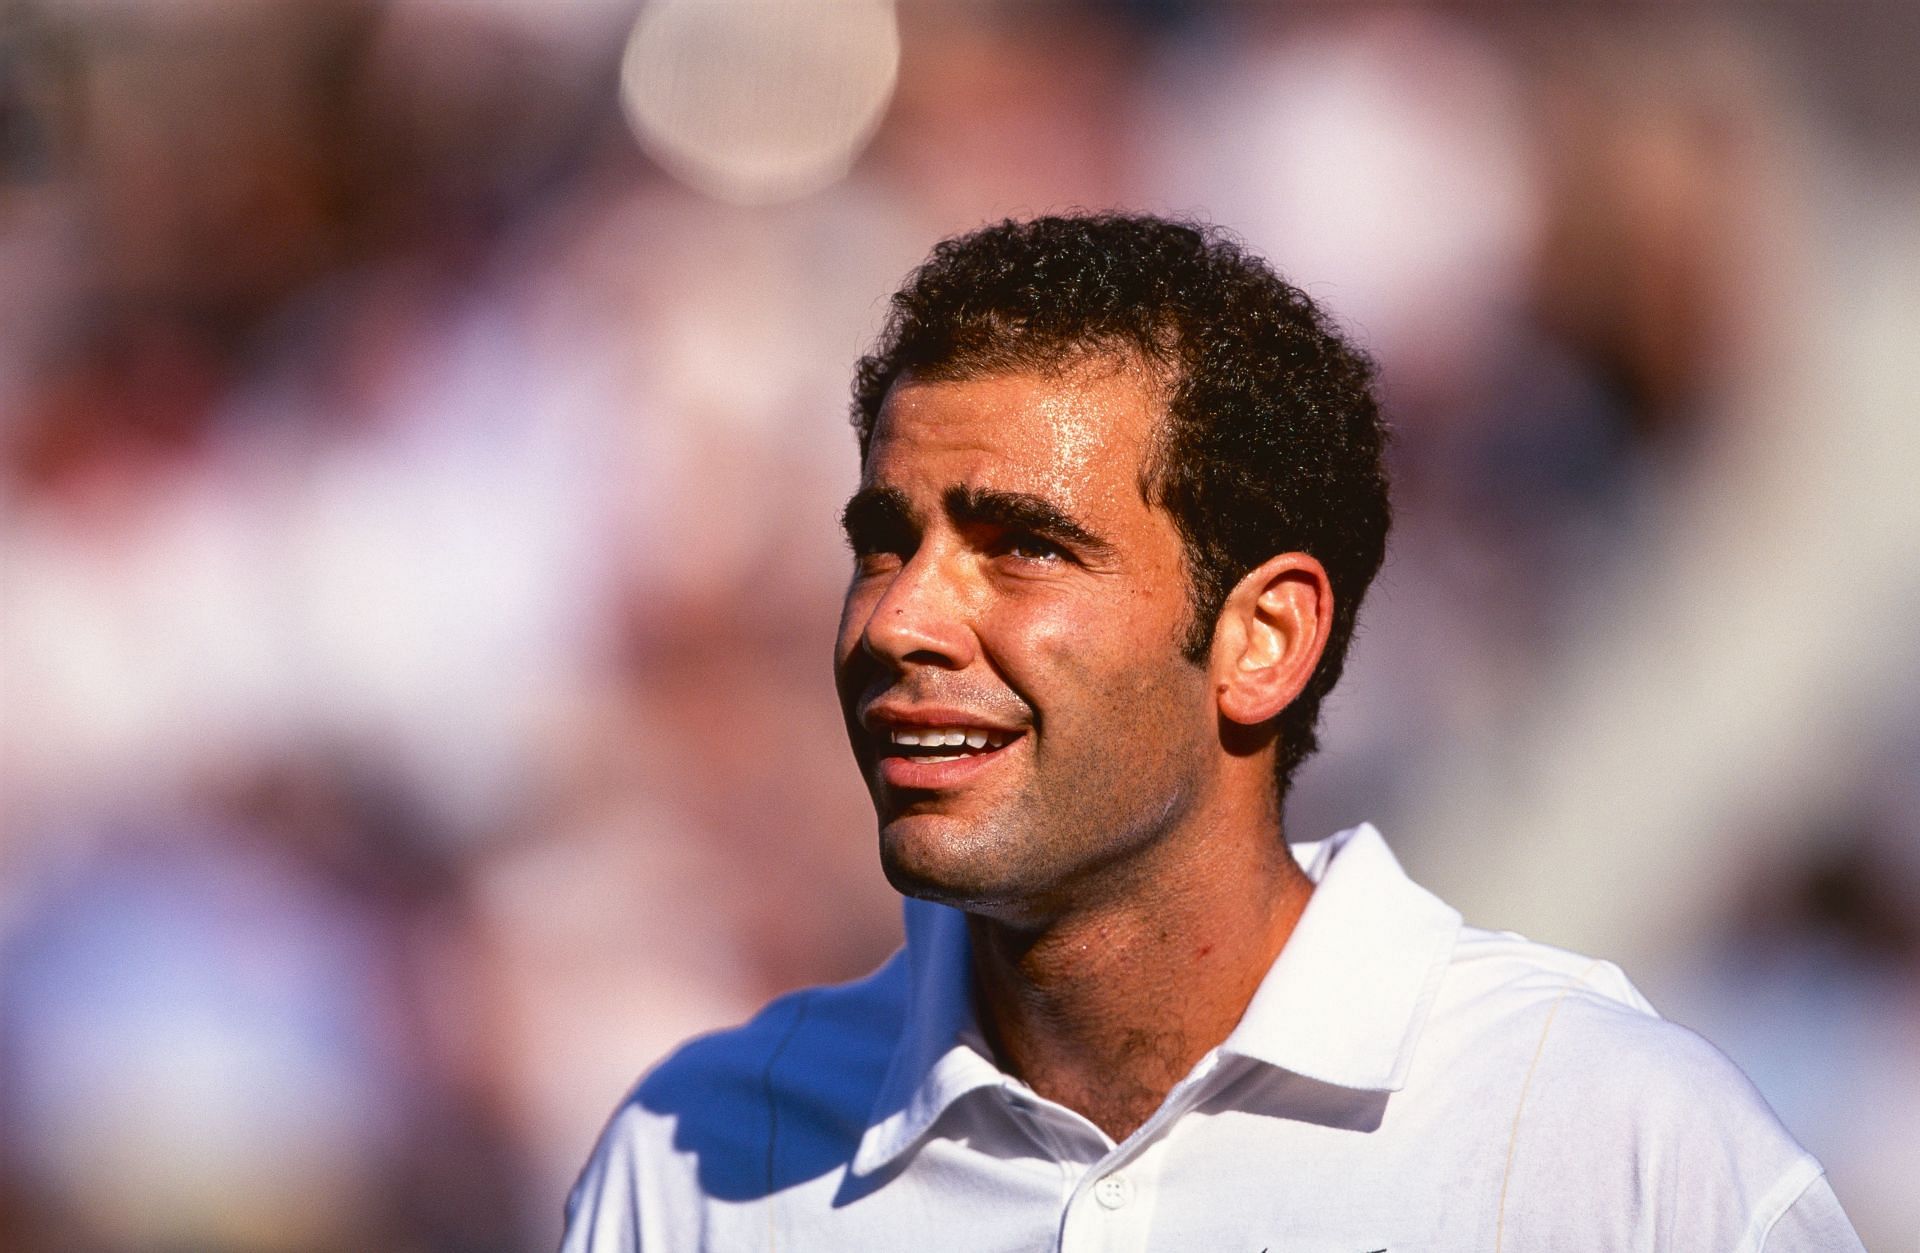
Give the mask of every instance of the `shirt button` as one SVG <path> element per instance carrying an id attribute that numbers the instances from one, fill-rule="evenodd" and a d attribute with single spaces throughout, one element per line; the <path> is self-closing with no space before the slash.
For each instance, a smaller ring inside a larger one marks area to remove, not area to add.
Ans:
<path id="1" fill-rule="evenodd" d="M 1094 1191 L 1097 1200 L 1105 1209 L 1114 1210 L 1122 1208 L 1132 1200 L 1134 1190 L 1131 1181 L 1126 1177 L 1115 1174 L 1103 1178 L 1096 1185 Z"/>

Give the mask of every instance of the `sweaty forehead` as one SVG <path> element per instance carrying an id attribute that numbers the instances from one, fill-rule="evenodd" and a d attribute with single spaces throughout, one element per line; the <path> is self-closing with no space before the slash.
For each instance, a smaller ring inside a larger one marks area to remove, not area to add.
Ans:
<path id="1" fill-rule="evenodd" d="M 1152 380 L 1141 367 L 1105 361 L 1055 372 L 994 374 L 980 378 L 921 380 L 908 376 L 893 386 L 878 416 L 863 475 L 865 484 L 940 490 L 955 485 L 1029 492 L 1086 508 L 1118 509 L 1140 501 L 1140 470 L 1161 404 Z"/>

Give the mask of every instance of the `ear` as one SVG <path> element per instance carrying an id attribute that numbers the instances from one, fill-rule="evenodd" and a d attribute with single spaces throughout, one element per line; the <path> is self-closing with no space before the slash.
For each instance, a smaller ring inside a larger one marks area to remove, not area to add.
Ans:
<path id="1" fill-rule="evenodd" d="M 1333 601 L 1330 582 L 1320 562 L 1303 552 L 1277 554 L 1244 576 L 1229 593 L 1218 620 L 1210 660 L 1212 680 L 1220 713 L 1233 722 L 1251 726 L 1269 721 L 1294 700 L 1309 681 L 1323 653 L 1332 619 Z"/>

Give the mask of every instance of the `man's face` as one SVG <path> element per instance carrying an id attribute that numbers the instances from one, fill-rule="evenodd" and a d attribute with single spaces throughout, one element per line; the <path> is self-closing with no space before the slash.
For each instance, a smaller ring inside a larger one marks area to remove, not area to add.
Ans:
<path id="1" fill-rule="evenodd" d="M 837 685 L 851 741 L 876 807 L 884 867 L 896 889 L 1009 918 L 1037 918 L 1124 885 L 1147 851 L 1193 806 L 1219 748 L 1207 672 L 1179 655 L 1188 606 L 1181 543 L 1170 518 L 1142 499 L 1139 471 L 1160 402 L 1137 370 L 1109 364 L 1058 375 L 1009 374 L 968 381 L 897 383 L 887 397 L 846 522 L 856 558 L 835 650 Z"/>

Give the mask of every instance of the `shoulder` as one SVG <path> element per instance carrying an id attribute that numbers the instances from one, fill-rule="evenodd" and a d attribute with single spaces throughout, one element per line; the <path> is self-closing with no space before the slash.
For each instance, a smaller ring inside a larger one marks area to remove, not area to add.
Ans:
<path id="1" fill-rule="evenodd" d="M 568 1201 L 569 1231 L 638 1222 L 641 1212 L 677 1231 L 694 1220 L 703 1198 L 745 1201 L 829 1172 L 849 1159 L 866 1123 L 899 1033 L 905 1000 L 905 964 L 899 954 L 872 975 L 850 984 L 804 989 L 773 1001 L 746 1024 L 689 1041 L 648 1072 L 614 1112 Z"/>
<path id="2" fill-rule="evenodd" d="M 876 1089 L 898 1036 L 904 1009 L 905 981 L 904 962 L 898 955 L 869 977 L 847 984 L 803 989 L 773 1001 L 744 1025 L 695 1039 L 677 1049 L 641 1079 L 627 1104 L 685 1117 L 711 1110 L 739 1110 L 743 1105 L 762 1106 L 775 1096 L 783 1106 L 842 1105 Z"/>
<path id="3" fill-rule="evenodd" d="M 1712 1097 L 1737 1110 L 1755 1109 L 1772 1117 L 1749 1081 L 1725 1055 L 1698 1034 L 1661 1016 L 1616 964 L 1534 942 L 1513 934 L 1463 928 L 1449 973 L 1443 1003 L 1455 1019 L 1455 1029 L 1478 1046 L 1526 1063 L 1536 1085 L 1560 1075 L 1578 1078 L 1591 1104 L 1617 1090 L 1639 1108 L 1663 1093 L 1688 1096 L 1695 1105 Z"/>
<path id="4" fill-rule="evenodd" d="M 1497 1115 L 1507 1175 L 1503 1191 L 1506 1220 L 1536 1234 L 1576 1220 L 1628 1246 L 1748 1248 L 1820 1175 L 1819 1165 L 1792 1137 L 1751 1082 L 1727 1056 L 1695 1032 L 1661 1017 L 1616 965 L 1500 933 L 1464 929 L 1443 996 L 1446 1049 L 1474 1079 L 1474 1100 Z"/>

